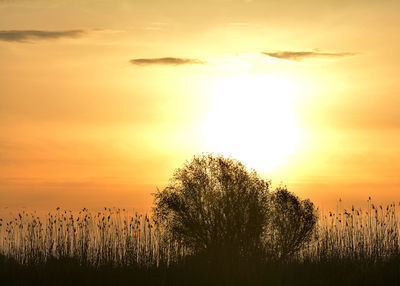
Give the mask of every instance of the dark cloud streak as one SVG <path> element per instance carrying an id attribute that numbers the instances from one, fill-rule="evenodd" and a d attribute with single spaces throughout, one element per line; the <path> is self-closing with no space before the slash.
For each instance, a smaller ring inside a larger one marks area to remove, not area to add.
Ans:
<path id="1" fill-rule="evenodd" d="M 358 53 L 342 52 L 330 52 L 310 51 L 280 51 L 276 52 L 262 52 L 262 54 L 272 57 L 280 59 L 288 60 L 293 61 L 300 61 L 304 59 L 320 57 L 327 57 L 334 58 L 352 56 L 356 55 Z"/>
<path id="2" fill-rule="evenodd" d="M 157 65 L 168 65 L 172 66 L 185 65 L 206 65 L 207 63 L 201 60 L 197 59 L 184 58 L 168 57 L 164 57 L 162 58 L 144 58 L 134 59 L 130 60 L 130 63 L 136 65 L 140 66 Z"/>
<path id="3" fill-rule="evenodd" d="M 51 40 L 63 38 L 78 38 L 83 36 L 88 32 L 84 30 L 73 30 L 55 31 L 33 30 L 0 30 L 0 41 L 13 42 L 28 42 L 31 40 Z"/>

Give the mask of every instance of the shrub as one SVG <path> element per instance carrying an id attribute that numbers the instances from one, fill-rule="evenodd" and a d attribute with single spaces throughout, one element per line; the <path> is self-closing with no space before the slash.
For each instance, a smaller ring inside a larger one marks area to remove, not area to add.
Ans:
<path id="1" fill-rule="evenodd" d="M 270 216 L 269 220 L 270 224 L 268 229 L 266 241 L 269 251 L 282 260 L 293 254 L 299 251 L 306 242 L 310 241 L 317 222 L 317 217 L 313 203 L 309 200 L 301 200 L 285 188 L 279 188 L 271 195 L 270 206 Z"/>
<path id="2" fill-rule="evenodd" d="M 222 257 L 226 259 L 231 256 L 244 257 L 254 254 L 259 251 L 262 245 L 261 237 L 265 229 L 268 218 L 269 182 L 261 179 L 255 171 L 249 171 L 240 161 L 220 156 L 204 155 L 196 157 L 175 172 L 168 186 L 155 194 L 155 204 L 154 213 L 158 221 L 164 225 L 172 238 L 185 246 L 194 254 L 206 254 L 213 258 Z"/>

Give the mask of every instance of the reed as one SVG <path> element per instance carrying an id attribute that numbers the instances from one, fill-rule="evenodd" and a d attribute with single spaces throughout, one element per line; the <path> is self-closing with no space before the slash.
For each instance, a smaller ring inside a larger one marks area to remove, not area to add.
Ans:
<path id="1" fill-rule="evenodd" d="M 76 258 L 81 264 L 102 265 L 110 264 L 117 265 L 137 265 L 146 266 L 167 264 L 177 259 L 177 247 L 168 241 L 160 228 L 151 219 L 147 214 L 130 213 L 124 209 L 114 209 L 106 208 L 99 212 L 91 212 L 86 209 L 76 212 L 58 209 L 54 212 L 51 212 L 44 216 L 38 216 L 34 213 L 30 213 L 23 211 L 17 215 L 7 220 L 2 219 L 0 229 L 0 253 L 5 256 L 14 259 L 23 264 L 44 263 L 51 258 Z"/>
<path id="2" fill-rule="evenodd" d="M 85 208 L 78 212 L 74 212 L 57 208 L 54 212 L 50 212 L 43 216 L 23 211 L 7 219 L 0 219 L 0 254 L 26 265 L 45 263 L 50 259 L 73 258 L 83 265 L 117 265 L 126 266 L 137 265 L 143 267 L 157 267 L 179 261 L 187 255 L 187 251 L 182 247 L 168 239 L 162 228 L 153 221 L 149 215 L 130 212 L 124 209 L 106 208 L 99 212 L 92 212 Z M 400 257 L 399 244 L 400 227 L 398 210 L 395 202 L 388 205 L 375 205 L 370 198 L 366 209 L 357 208 L 353 207 L 324 214 L 320 214 L 318 226 L 312 240 L 301 249 L 292 259 L 298 262 L 309 261 L 317 263 L 331 261 L 357 261 L 376 262 L 389 260 L 395 257 Z"/>
<path id="3" fill-rule="evenodd" d="M 329 212 L 323 215 L 320 215 L 319 222 L 313 241 L 308 244 L 301 252 L 301 257 L 315 262 L 328 261 L 358 261 L 371 262 L 386 261 L 399 256 L 399 237 L 400 229 L 398 208 L 396 210 L 396 203 L 392 203 L 387 205 L 375 205 L 369 197 L 366 209 L 352 207 L 349 209 L 339 209 L 335 212 Z"/>

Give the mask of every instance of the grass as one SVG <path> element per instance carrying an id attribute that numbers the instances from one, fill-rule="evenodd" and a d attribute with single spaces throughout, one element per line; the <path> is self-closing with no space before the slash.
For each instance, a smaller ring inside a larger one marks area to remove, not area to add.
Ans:
<path id="1" fill-rule="evenodd" d="M 305 250 L 305 254 L 309 260 L 320 261 L 333 260 L 372 261 L 372 262 L 389 260 L 395 257 L 399 256 L 399 234 L 400 226 L 398 217 L 398 213 L 395 202 L 385 206 L 381 205 L 375 206 L 369 198 L 367 208 L 364 209 L 352 207 L 348 210 L 345 209 L 336 213 L 330 212 L 320 218 L 317 236 L 309 247 Z"/>
<path id="2" fill-rule="evenodd" d="M 168 264 L 175 259 L 179 249 L 171 243 L 167 242 L 162 232 L 155 223 L 151 222 L 149 216 L 135 213 L 131 214 L 125 210 L 104 208 L 103 212 L 89 212 L 86 208 L 77 213 L 59 209 L 55 212 L 49 213 L 43 217 L 38 216 L 34 213 L 22 212 L 7 221 L 3 221 L 0 227 L 0 247 L 2 255 L 13 259 L 22 264 L 32 264 L 43 263 L 52 258 L 75 258 L 80 264 L 95 265 L 126 265 L 157 266 L 164 263 Z"/>
<path id="3" fill-rule="evenodd" d="M 76 212 L 58 209 L 44 216 L 39 216 L 34 213 L 22 212 L 8 219 L 3 218 L 0 222 L 0 279 L 7 285 L 169 285 L 400 285 L 399 214 L 396 204 L 376 205 L 369 199 L 367 209 L 353 208 L 320 215 L 318 227 L 312 240 L 303 247 L 301 251 L 286 261 L 273 261 L 267 259 L 261 262 L 249 261 L 227 261 L 218 265 L 212 264 L 202 257 L 191 257 L 184 248 L 170 241 L 160 227 L 152 221 L 149 216 L 130 212 L 126 210 L 105 208 L 100 212 L 92 212 L 86 209 Z"/>

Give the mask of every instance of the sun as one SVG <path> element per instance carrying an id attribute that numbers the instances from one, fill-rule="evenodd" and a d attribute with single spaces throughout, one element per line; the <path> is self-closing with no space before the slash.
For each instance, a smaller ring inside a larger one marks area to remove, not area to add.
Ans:
<path id="1" fill-rule="evenodd" d="M 210 152 L 231 156 L 262 172 L 270 172 L 285 164 L 295 151 L 300 139 L 300 133 L 293 110 L 293 99 L 299 94 L 294 82 L 282 76 L 266 75 L 238 75 L 217 80 L 213 85 L 210 106 L 204 123 L 203 136 L 205 149 Z"/>

